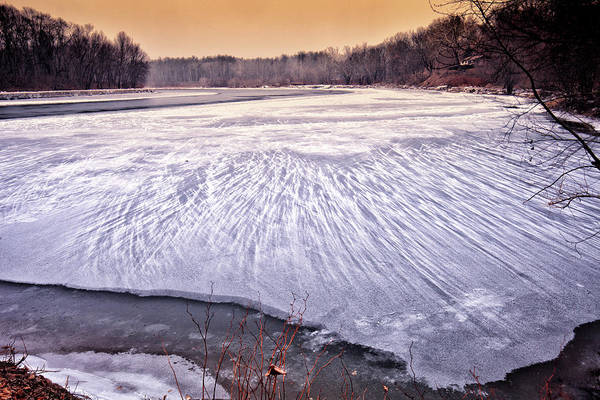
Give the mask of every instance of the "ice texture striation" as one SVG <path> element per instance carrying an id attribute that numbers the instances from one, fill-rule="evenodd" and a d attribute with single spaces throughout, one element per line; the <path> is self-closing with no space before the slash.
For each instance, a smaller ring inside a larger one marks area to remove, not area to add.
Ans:
<path id="1" fill-rule="evenodd" d="M 0 279 L 41 284 L 59 284 L 74 287 L 204 297 L 210 289 L 210 280 L 219 299 L 260 300 L 266 307 L 286 311 L 292 292 L 310 294 L 307 319 L 338 333 L 347 340 L 407 355 L 409 344 L 414 341 L 415 369 L 438 384 L 461 382 L 475 365 L 484 379 L 499 379 L 511 368 L 554 357 L 574 326 L 600 316 L 600 253 L 593 239 L 580 255 L 564 238 L 593 223 L 592 217 L 563 213 L 537 201 L 523 203 L 536 189 L 531 183 L 551 180 L 551 176 L 533 172 L 522 160 L 522 148 L 503 140 L 511 110 L 527 109 L 510 99 L 423 91 L 361 90 L 349 94 L 292 98 L 165 109 L 0 121 Z M 544 119 L 534 111 L 528 118 Z"/>

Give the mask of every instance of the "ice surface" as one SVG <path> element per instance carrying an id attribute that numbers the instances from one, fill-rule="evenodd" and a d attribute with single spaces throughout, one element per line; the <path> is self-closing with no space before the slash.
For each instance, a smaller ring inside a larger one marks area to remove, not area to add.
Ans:
<path id="1" fill-rule="evenodd" d="M 529 182 L 551 179 L 532 172 L 521 160 L 521 147 L 508 144 L 502 139 L 510 113 L 525 109 L 507 98 L 433 92 L 380 90 L 360 90 L 350 94 L 270 100 L 152 110 L 0 121 L 0 279 L 22 282 L 59 284 L 76 287 L 204 297 L 214 280 L 215 293 L 222 299 L 260 299 L 267 306 L 286 311 L 292 292 L 311 294 L 307 318 L 352 341 L 407 355 L 409 344 L 414 341 L 415 369 L 438 384 L 464 381 L 474 365 L 484 379 L 499 379 L 512 368 L 554 357 L 575 325 L 598 318 L 600 298 L 597 239 L 585 244 L 581 256 L 565 238 L 591 224 L 592 217 L 562 213 L 538 202 L 523 203 L 536 190 Z"/>
<path id="2" fill-rule="evenodd" d="M 0 100 L 0 106 L 31 105 L 42 105 L 62 103 L 102 102 L 120 100 L 135 100 L 153 98 L 171 97 L 198 96 L 206 95 L 209 96 L 218 93 L 214 91 L 184 90 L 175 91 L 163 90 L 159 90 L 155 92 L 141 93 L 113 94 L 90 95 L 62 97 L 40 98 L 36 98 L 8 100 Z"/>
<path id="3" fill-rule="evenodd" d="M 169 366 L 166 356 L 127 353 L 113 354 L 90 352 L 79 353 L 59 354 L 49 353 L 27 357 L 26 364 L 30 369 L 44 371 L 43 376 L 58 384 L 65 386 L 73 393 L 88 396 L 93 400 L 123 400 L 162 399 L 165 394 L 167 399 L 176 399 L 180 398 L 172 371 Z M 170 355 L 170 360 L 175 371 L 183 395 L 189 395 L 193 398 L 201 398 L 201 391 L 198 382 L 198 378 L 202 368 L 180 357 Z M 217 386 L 216 398 L 227 398 L 228 394 L 221 386 Z M 212 395 L 214 380 L 210 376 L 205 379 L 206 385 Z"/>

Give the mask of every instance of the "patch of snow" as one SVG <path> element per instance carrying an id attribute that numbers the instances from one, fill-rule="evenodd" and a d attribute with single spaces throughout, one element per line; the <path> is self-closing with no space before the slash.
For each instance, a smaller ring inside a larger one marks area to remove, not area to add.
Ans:
<path id="1" fill-rule="evenodd" d="M 138 400 L 148 398 L 161 399 L 166 395 L 168 399 L 179 399 L 179 394 L 166 356 L 127 353 L 113 354 L 90 352 L 79 353 L 60 354 L 48 353 L 35 356 L 29 355 L 26 360 L 26 365 L 31 369 L 45 371 L 41 374 L 54 382 L 63 386 L 67 385 L 67 389 L 74 393 L 87 396 L 95 400 Z M 201 389 L 199 385 L 202 368 L 178 356 L 169 356 L 184 396 L 189 395 L 193 398 L 201 398 Z M 228 393 L 218 385 L 216 393 L 218 398 L 229 398 Z M 211 394 L 214 380 L 209 376 L 206 381 Z"/>

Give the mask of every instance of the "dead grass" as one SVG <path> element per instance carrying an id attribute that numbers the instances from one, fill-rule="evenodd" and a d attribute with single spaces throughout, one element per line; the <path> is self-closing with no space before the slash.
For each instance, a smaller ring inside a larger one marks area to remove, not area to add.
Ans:
<path id="1" fill-rule="evenodd" d="M 15 348 L 12 344 L 1 348 L 2 358 L 0 362 L 0 400 L 81 400 L 85 398 L 73 394 L 63 387 L 52 382 L 40 374 L 44 371 L 29 369 L 24 363 L 27 357 L 26 354 L 17 359 Z"/>

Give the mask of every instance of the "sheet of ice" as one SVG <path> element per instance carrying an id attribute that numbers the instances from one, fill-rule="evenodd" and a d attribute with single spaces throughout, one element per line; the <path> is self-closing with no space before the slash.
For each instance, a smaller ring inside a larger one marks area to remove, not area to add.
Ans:
<path id="1" fill-rule="evenodd" d="M 65 387 L 73 393 L 87 396 L 93 400 L 123 400 L 162 399 L 165 394 L 167 399 L 179 399 L 180 397 L 174 377 L 165 356 L 123 353 L 113 354 L 90 352 L 79 353 L 59 354 L 50 353 L 27 357 L 26 364 L 30 369 L 44 371 L 43 375 L 52 381 Z M 183 358 L 170 355 L 170 359 L 183 395 L 188 395 L 194 398 L 201 398 L 201 389 L 198 384 L 198 378 L 201 368 Z M 218 384 L 216 391 L 216 398 L 228 398 L 228 393 Z M 208 376 L 205 381 L 212 394 L 214 380 Z"/>
<path id="2" fill-rule="evenodd" d="M 84 95 L 78 96 L 43 98 L 36 98 L 12 100 L 0 100 L 0 106 L 31 105 L 38 105 L 87 102 L 99 102 L 119 100 L 135 100 L 151 98 L 174 97 L 178 97 L 206 95 L 213 95 L 218 92 L 212 91 L 184 90 L 162 90 L 155 92 L 141 93 L 119 94 L 92 95 L 90 96 Z"/>
<path id="3" fill-rule="evenodd" d="M 497 379 L 510 369 L 555 356 L 574 326 L 599 317 L 600 291 L 598 237 L 584 245 L 581 257 L 564 238 L 592 224 L 592 217 L 562 213 L 537 202 L 522 203 L 535 189 L 529 182 L 551 179 L 529 171 L 521 161 L 522 149 L 503 142 L 504 128 L 510 116 L 505 99 L 472 95 L 414 91 L 362 90 L 348 94 L 154 110 L 0 121 L 0 280 L 203 297 L 215 281 L 215 293 L 223 298 L 260 300 L 267 306 L 286 311 L 291 291 L 311 294 L 307 318 L 341 334 L 345 339 L 406 355 L 412 341 L 417 371 L 439 384 L 468 380 L 468 370 L 475 365 L 484 379 Z"/>

